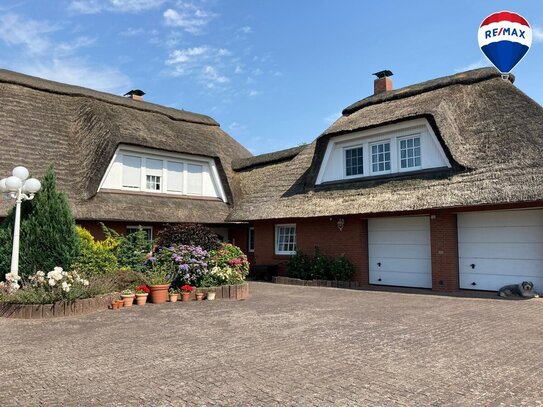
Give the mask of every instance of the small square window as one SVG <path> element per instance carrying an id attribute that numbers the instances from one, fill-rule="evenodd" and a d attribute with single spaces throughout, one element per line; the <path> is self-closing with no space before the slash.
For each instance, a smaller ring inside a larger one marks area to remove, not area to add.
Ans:
<path id="1" fill-rule="evenodd" d="M 360 175 L 363 174 L 363 147 L 358 147 L 354 148 L 350 148 L 345 150 L 345 162 L 346 176 Z"/>
<path id="2" fill-rule="evenodd" d="M 156 191 L 160 191 L 161 189 L 161 176 L 147 175 L 146 178 L 146 189 L 149 190 Z"/>
<path id="3" fill-rule="evenodd" d="M 254 234 L 255 230 L 254 227 L 249 227 L 248 236 L 248 252 L 254 252 Z"/>

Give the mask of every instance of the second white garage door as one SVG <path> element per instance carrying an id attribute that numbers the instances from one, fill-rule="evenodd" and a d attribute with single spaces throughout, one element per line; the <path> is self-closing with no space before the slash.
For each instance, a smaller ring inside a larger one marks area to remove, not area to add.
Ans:
<path id="1" fill-rule="evenodd" d="M 432 288 L 430 233 L 430 221 L 428 216 L 420 217 L 377 218 L 368 220 L 369 266 L 369 280 L 370 284 L 428 288 Z"/>
<path id="2" fill-rule="evenodd" d="M 461 213 L 457 215 L 458 222 L 459 278 L 460 288 L 467 289 L 498 291 L 502 286 L 509 284 L 518 284 L 524 281 L 532 281 L 537 292 L 543 291 L 543 210 L 520 210 L 518 211 L 496 211 Z"/>

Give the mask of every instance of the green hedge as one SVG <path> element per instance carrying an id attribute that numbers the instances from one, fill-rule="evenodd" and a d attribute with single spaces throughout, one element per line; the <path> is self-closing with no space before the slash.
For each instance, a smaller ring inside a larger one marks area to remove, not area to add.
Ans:
<path id="1" fill-rule="evenodd" d="M 307 280 L 317 279 L 320 280 L 330 280 L 349 281 L 354 273 L 354 267 L 344 255 L 336 259 L 321 253 L 317 246 L 313 258 L 301 252 L 297 252 L 289 261 L 286 266 L 289 277 Z"/>

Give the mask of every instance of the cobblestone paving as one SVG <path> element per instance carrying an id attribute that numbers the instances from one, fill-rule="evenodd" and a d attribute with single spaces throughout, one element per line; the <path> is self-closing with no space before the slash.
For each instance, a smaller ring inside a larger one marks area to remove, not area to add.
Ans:
<path id="1" fill-rule="evenodd" d="M 251 283 L 251 299 L 240 302 L 177 303 L 120 310 L 61 320 L 31 321 L 0 319 L 0 406 L 326 406 L 330 405 L 353 406 L 543 406 L 543 300 L 518 301 L 304 287 Z"/>

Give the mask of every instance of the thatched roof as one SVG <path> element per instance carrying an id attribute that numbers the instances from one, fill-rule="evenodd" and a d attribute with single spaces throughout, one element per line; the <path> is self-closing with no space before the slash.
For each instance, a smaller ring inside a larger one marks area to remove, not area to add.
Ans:
<path id="1" fill-rule="evenodd" d="M 291 159 L 297 155 L 306 146 L 302 145 L 302 146 L 295 147 L 270 153 L 263 154 L 251 157 L 233 160 L 232 167 L 235 171 L 245 169 L 252 167 L 261 165 L 265 165 L 286 160 Z"/>
<path id="2" fill-rule="evenodd" d="M 289 160 L 238 170 L 243 199 L 237 201 L 229 220 L 253 220 L 260 219 L 382 213 L 425 210 L 437 208 L 543 201 L 543 108 L 515 87 L 511 81 L 502 79 L 496 70 L 488 68 L 457 74 L 364 99 L 348 107 L 340 118 L 315 141 Z M 382 180 L 352 182 L 326 186 L 315 186 L 315 180 L 329 139 L 338 135 L 416 118 L 427 118 L 454 165 L 451 171 Z"/>
<path id="3" fill-rule="evenodd" d="M 241 195 L 231 167 L 231 160 L 252 156 L 249 152 L 220 128 L 217 122 L 210 117 L 78 87 L 49 81 L 0 69 L 0 138 L 2 147 L 0 165 L 0 174 L 6 177 L 15 165 L 25 165 L 39 178 L 51 163 L 55 164 L 60 189 L 67 193 L 77 219 L 85 219 L 176 222 L 182 221 L 216 223 L 224 221 L 231 205 L 217 201 L 162 197 L 145 194 L 136 196 L 98 191 L 99 184 L 116 149 L 121 143 L 175 152 L 212 157 L 217 164 L 230 202 L 235 202 Z M 0 216 L 4 216 L 12 203 L 0 203 Z"/>

